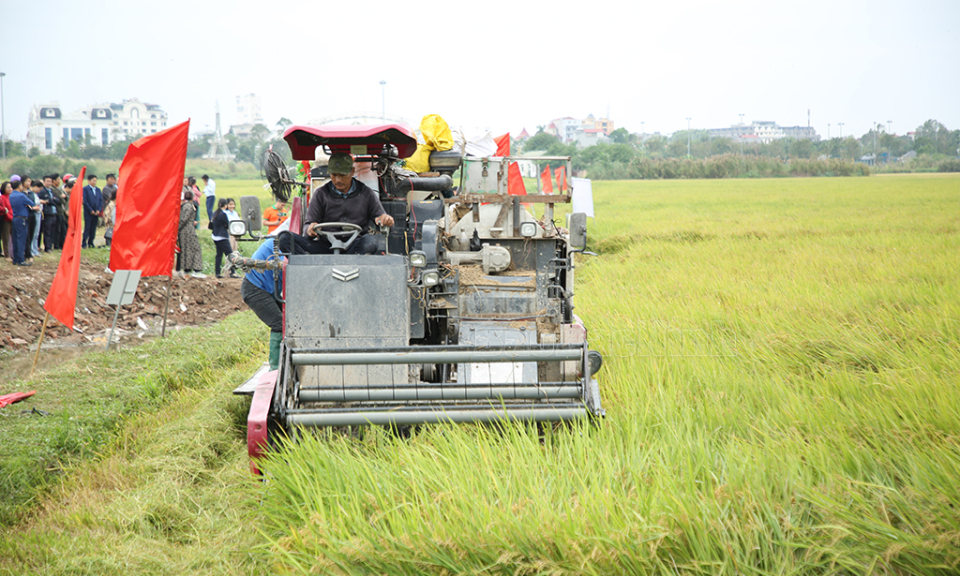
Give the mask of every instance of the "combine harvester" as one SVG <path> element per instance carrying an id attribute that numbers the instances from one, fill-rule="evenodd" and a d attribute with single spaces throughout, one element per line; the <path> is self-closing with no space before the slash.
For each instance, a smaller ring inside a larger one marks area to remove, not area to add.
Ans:
<path id="1" fill-rule="evenodd" d="M 295 160 L 314 161 L 318 146 L 327 154 L 346 152 L 371 169 L 363 181 L 378 190 L 385 210 L 396 220 L 391 228 L 377 231 L 382 251 L 376 255 L 285 255 L 270 262 L 237 259 L 239 267 L 273 268 L 283 273 L 284 329 L 279 370 L 264 367 L 235 392 L 253 395 L 248 420 L 248 450 L 253 459 L 259 458 L 278 435 L 293 437 L 310 427 L 380 425 L 394 427 L 440 422 L 563 421 L 603 416 L 596 374 L 603 359 L 588 347 L 586 327 L 574 313 L 574 256 L 586 247 L 586 216 L 574 213 L 569 219 L 569 233 L 553 224 L 554 204 L 570 202 L 570 195 L 508 195 L 506 158 L 463 158 L 454 151 L 431 153 L 432 176 L 417 176 L 398 167 L 398 161 L 415 153 L 416 137 L 405 125 L 378 126 L 323 127 L 291 126 L 284 135 Z M 301 185 L 301 196 L 294 199 L 290 230 L 301 231 L 310 185 L 292 180 L 274 157 L 271 183 L 276 197 L 288 196 L 292 185 Z M 321 227 L 333 246 L 347 247 L 357 236 L 357 226 L 329 222 Z M 543 204 L 543 218 L 538 222 L 523 204 Z M 453 195 L 453 175 L 459 168 L 459 195 Z M 258 215 L 259 205 L 242 208 L 243 214 Z M 566 163 L 569 172 L 569 157 L 534 159 Z M 257 217 L 245 218 L 248 226 L 260 230 Z"/>

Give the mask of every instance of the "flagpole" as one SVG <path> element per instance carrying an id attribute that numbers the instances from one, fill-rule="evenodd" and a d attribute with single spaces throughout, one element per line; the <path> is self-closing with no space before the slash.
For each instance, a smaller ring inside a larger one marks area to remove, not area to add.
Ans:
<path id="1" fill-rule="evenodd" d="M 37 364 L 41 347 L 44 337 L 48 319 L 50 315 L 49 311 L 47 311 L 43 322 L 40 337 L 37 345 L 37 349 L 34 361 L 31 370 L 30 377 L 32 378 Z"/>
<path id="2" fill-rule="evenodd" d="M 166 288 L 166 296 L 164 308 L 162 331 L 161 337 L 165 339 L 165 330 L 167 322 L 167 316 L 169 308 L 169 304 L 171 292 L 172 282 L 172 274 L 168 278 L 168 284 Z"/>

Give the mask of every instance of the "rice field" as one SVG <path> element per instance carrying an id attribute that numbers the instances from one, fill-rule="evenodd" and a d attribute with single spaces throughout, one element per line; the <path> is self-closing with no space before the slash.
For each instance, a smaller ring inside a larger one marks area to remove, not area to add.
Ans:
<path id="1" fill-rule="evenodd" d="M 945 575 L 960 570 L 960 176 L 899 175 L 858 178 L 593 182 L 597 219 L 591 220 L 588 247 L 599 255 L 578 260 L 577 310 L 590 328 L 591 344 L 606 357 L 599 377 L 607 416 L 603 422 L 547 430 L 542 434 L 532 427 L 434 426 L 400 441 L 375 428 L 359 438 L 332 436 L 308 439 L 277 454 L 266 465 L 268 482 L 256 482 L 248 472 L 244 433 L 246 401 L 229 394 L 266 356 L 266 328 L 249 312 L 116 353 L 92 353 L 47 372 L 35 386 L 44 394 L 64 393 L 64 409 L 32 426 L 61 437 L 59 421 L 84 421 L 85 434 L 58 439 L 65 446 L 82 445 L 88 459 L 67 458 L 61 481 L 38 490 L 30 511 L 0 530 L 0 574 L 548 574 Z M 217 191 L 234 197 L 263 191 L 259 181 L 221 181 Z M 101 419 L 115 422 L 115 437 L 90 443 L 87 437 Z M 117 413 L 116 401 L 140 397 L 144 400 Z M 42 456 L 52 464 L 66 455 L 55 452 Z M 87 419 L 99 405 L 102 417 Z"/>
<path id="2" fill-rule="evenodd" d="M 587 246 L 599 255 L 579 260 L 577 306 L 606 362 L 599 376 L 607 417 L 601 424 L 553 430 L 541 437 L 533 427 L 432 427 L 403 442 L 374 431 L 361 440 L 333 437 L 304 441 L 268 462 L 258 521 L 267 543 L 258 551 L 267 563 L 286 573 L 699 574 L 955 574 L 960 564 L 960 177 L 911 175 L 891 177 L 698 181 L 594 182 L 595 213 Z"/>

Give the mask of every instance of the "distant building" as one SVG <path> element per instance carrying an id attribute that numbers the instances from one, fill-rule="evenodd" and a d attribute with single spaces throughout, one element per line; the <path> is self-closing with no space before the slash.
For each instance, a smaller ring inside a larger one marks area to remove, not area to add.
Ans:
<path id="1" fill-rule="evenodd" d="M 578 148 L 584 148 L 602 143 L 612 143 L 611 139 L 605 135 L 601 128 L 589 128 L 581 131 L 578 135 L 575 141 Z"/>
<path id="2" fill-rule="evenodd" d="M 565 117 L 552 120 L 544 130 L 544 132 L 555 136 L 565 143 L 577 142 L 588 141 L 609 141 L 609 139 L 603 140 L 598 140 L 597 135 L 608 136 L 615 128 L 614 122 L 607 118 L 597 119 L 590 113 L 585 119 L 578 120 L 571 117 Z"/>
<path id="3" fill-rule="evenodd" d="M 528 132 L 525 127 L 524 127 L 520 134 L 516 137 L 516 141 L 521 141 L 526 139 L 530 137 L 529 133 Z"/>
<path id="4" fill-rule="evenodd" d="M 728 128 L 717 128 L 709 130 L 711 138 L 725 138 L 744 143 L 768 143 L 786 137 L 797 139 L 806 139 L 819 142 L 820 137 L 812 127 L 795 126 L 791 127 L 781 127 L 771 121 L 754 121 L 750 124 L 734 125 Z"/>
<path id="5" fill-rule="evenodd" d="M 569 117 L 565 117 L 552 120 L 546 131 L 560 139 L 563 142 L 569 142 L 575 139 L 577 134 L 582 128 L 582 121 Z"/>
<path id="6" fill-rule="evenodd" d="M 124 140 L 158 132 L 167 127 L 168 115 L 158 105 L 144 103 L 136 99 L 127 99 L 118 104 L 97 104 L 64 114 L 58 102 L 34 105 L 29 113 L 26 145 L 28 149 L 36 147 L 44 154 L 54 154 L 60 144 L 78 140 L 85 144 L 108 146 L 116 140 Z"/>
<path id="7" fill-rule="evenodd" d="M 254 126 L 258 124 L 265 124 L 261 112 L 261 101 L 260 97 L 252 93 L 245 95 L 236 97 L 237 103 L 237 124 L 231 125 L 230 132 L 239 137 L 244 138 L 249 137 Z"/>
<path id="8" fill-rule="evenodd" d="M 609 136 L 612 131 L 614 131 L 614 122 L 607 118 L 594 119 L 594 115 L 590 114 L 581 122 L 581 127 L 583 131 L 594 129 L 600 129 L 605 135 Z"/>

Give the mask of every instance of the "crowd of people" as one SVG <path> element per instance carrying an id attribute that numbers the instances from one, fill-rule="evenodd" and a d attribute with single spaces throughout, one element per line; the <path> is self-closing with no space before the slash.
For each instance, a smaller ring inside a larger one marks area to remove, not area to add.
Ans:
<path id="1" fill-rule="evenodd" d="M 118 181 L 115 174 L 106 174 L 103 188 L 98 187 L 99 179 L 94 173 L 87 176 L 87 184 L 78 183 L 74 175 L 54 173 L 37 178 L 15 174 L 0 184 L 0 254 L 18 266 L 32 266 L 35 258 L 63 249 L 68 227 L 70 198 L 73 193 L 82 194 L 83 226 L 81 248 L 110 248 L 116 217 L 116 200 L 118 192 Z M 201 246 L 197 234 L 199 228 L 202 197 L 208 214 L 208 224 L 216 250 L 214 270 L 217 277 L 240 277 L 223 258 L 237 249 L 237 241 L 228 231 L 230 221 L 240 219 L 234 199 L 215 197 L 216 182 L 207 175 L 202 175 L 204 189 L 200 190 L 195 177 L 184 177 L 178 228 L 178 246 L 175 275 L 181 276 L 187 274 L 197 278 L 204 278 Z M 289 218 L 286 204 L 278 201 L 263 212 L 263 224 L 272 232 Z M 103 244 L 97 244 L 97 228 L 103 228 Z"/>
<path id="2" fill-rule="evenodd" d="M 69 200 L 72 193 L 81 193 L 83 197 L 84 225 L 83 247 L 94 247 L 96 228 L 101 226 L 106 216 L 114 213 L 113 207 L 118 188 L 116 176 L 112 173 L 106 176 L 106 186 L 102 189 L 97 186 L 98 178 L 92 174 L 88 177 L 88 184 L 79 191 L 75 175 L 55 173 L 36 178 L 15 174 L 0 184 L 0 248 L 4 258 L 10 258 L 16 266 L 32 266 L 34 258 L 62 249 L 67 234 L 69 213 Z M 112 221 L 107 227 L 112 236 Z"/>

